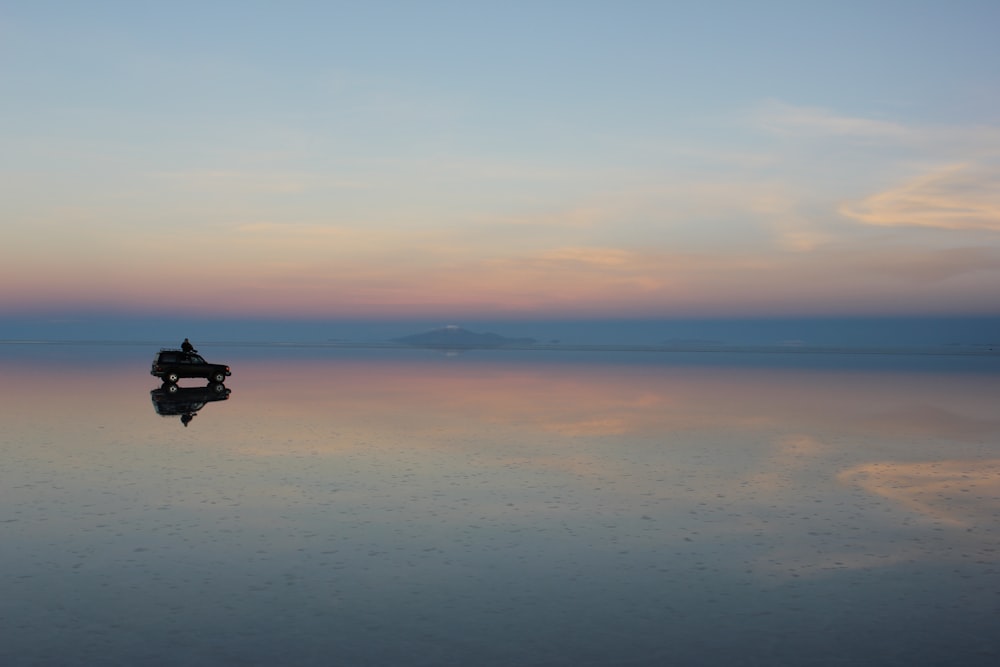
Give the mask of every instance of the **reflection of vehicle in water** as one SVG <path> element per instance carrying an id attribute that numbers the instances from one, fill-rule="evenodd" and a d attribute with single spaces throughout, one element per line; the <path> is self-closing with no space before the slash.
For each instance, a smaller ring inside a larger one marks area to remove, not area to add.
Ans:
<path id="1" fill-rule="evenodd" d="M 176 383 L 181 378 L 205 378 L 214 383 L 223 383 L 231 374 L 229 366 L 222 364 L 212 364 L 207 362 L 198 353 L 164 349 L 155 354 L 151 368 L 151 375 L 159 378 L 168 383 Z"/>
<path id="2" fill-rule="evenodd" d="M 189 388 L 181 387 L 171 383 L 165 383 L 162 387 L 155 389 L 150 392 L 155 412 L 163 417 L 174 416 L 180 416 L 183 424 L 187 426 L 198 411 L 202 409 L 206 403 L 217 401 L 227 400 L 232 392 L 221 383 L 212 383 L 205 387 Z"/>

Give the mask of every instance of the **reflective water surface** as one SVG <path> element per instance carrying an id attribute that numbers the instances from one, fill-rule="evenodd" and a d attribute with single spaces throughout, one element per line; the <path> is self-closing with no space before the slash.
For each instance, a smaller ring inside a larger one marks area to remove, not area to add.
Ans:
<path id="1" fill-rule="evenodd" d="M 1000 377 L 998 360 L 810 359 L 480 353 L 449 357 L 432 352 L 203 348 L 205 358 L 234 367 L 224 393 L 184 380 L 178 393 L 165 392 L 148 373 L 152 350 L 126 346 L 0 346 L 3 394 L 0 406 L 0 664 L 239 665 L 995 665 L 1000 657 Z"/>

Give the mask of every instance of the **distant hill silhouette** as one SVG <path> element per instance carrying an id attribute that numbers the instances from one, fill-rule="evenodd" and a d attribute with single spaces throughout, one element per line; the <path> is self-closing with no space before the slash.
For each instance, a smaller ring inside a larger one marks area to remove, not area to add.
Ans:
<path id="1" fill-rule="evenodd" d="M 707 339 L 701 339 L 693 338 L 689 339 L 685 338 L 673 338 L 663 342 L 663 344 L 668 347 L 717 347 L 725 345 L 722 341 Z"/>
<path id="2" fill-rule="evenodd" d="M 532 338 L 511 338 L 492 333 L 478 333 L 453 325 L 449 326 L 425 332 L 393 339 L 394 342 L 420 347 L 426 347 L 455 349 L 494 348 L 508 346 L 533 345 L 537 341 Z"/>

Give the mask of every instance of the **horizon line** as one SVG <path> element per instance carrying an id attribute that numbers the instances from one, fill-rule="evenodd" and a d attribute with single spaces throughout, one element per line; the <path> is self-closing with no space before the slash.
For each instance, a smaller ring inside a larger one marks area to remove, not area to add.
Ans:
<path id="1" fill-rule="evenodd" d="M 443 352 L 488 351 L 582 352 L 748 354 L 931 356 L 979 357 L 1000 357 L 1000 344 L 984 343 L 957 343 L 934 345 L 865 345 L 745 344 L 738 345 L 716 344 L 695 345 L 675 344 L 607 344 L 551 343 L 488 345 L 432 344 L 416 345 L 387 341 L 333 341 L 319 342 L 297 341 L 262 341 L 212 340 L 199 342 L 199 346 L 222 347 L 322 349 L 341 350 L 419 350 Z M 151 340 L 83 339 L 0 339 L 0 345 L 9 346 L 23 345 L 28 346 L 107 346 L 154 347 L 158 350 L 175 348 Z"/>

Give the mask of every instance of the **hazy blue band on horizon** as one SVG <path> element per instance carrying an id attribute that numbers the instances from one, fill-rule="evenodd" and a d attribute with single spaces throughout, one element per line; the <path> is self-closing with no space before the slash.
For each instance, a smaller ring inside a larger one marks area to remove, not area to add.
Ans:
<path id="1" fill-rule="evenodd" d="M 507 337 L 533 338 L 542 346 L 597 345 L 675 347 L 725 347 L 894 348 L 971 346 L 1000 347 L 1000 316 L 969 317 L 688 319 L 566 320 L 475 320 L 458 323 L 473 331 L 497 333 Z M 66 340 L 149 341 L 159 345 L 179 344 L 185 337 L 195 341 L 232 341 L 244 343 L 379 343 L 453 323 L 409 319 L 396 321 L 235 319 L 186 317 L 131 317 L 90 314 L 60 320 L 44 317 L 0 316 L 0 340 Z"/>

